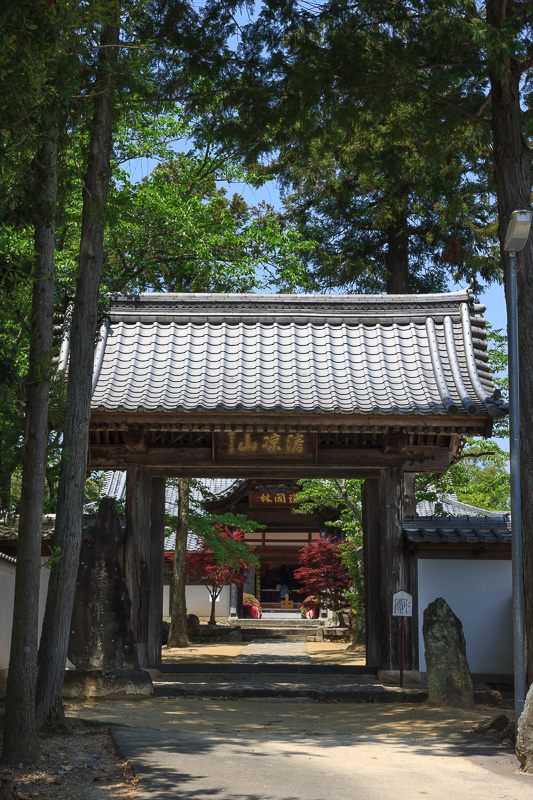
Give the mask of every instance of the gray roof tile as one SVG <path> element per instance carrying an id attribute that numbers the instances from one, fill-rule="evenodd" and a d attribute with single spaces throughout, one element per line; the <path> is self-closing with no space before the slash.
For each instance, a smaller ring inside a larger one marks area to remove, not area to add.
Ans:
<path id="1" fill-rule="evenodd" d="M 403 532 L 406 539 L 413 545 L 422 544 L 445 545 L 455 547 L 459 546 L 492 544 L 511 546 L 511 525 L 508 516 L 487 516 L 475 518 L 467 517 L 413 517 L 404 519 Z"/>
<path id="2" fill-rule="evenodd" d="M 484 342 L 484 322 L 478 318 L 467 291 L 438 295 L 398 296 L 198 295 L 163 295 L 111 296 L 107 331 L 102 329 L 103 357 L 98 361 L 92 407 L 99 410 L 232 411 L 289 411 L 359 414 L 504 413 L 503 405 L 494 394 L 494 387 L 485 363 L 486 354 L 473 344 L 471 322 L 476 325 L 476 342 Z"/>

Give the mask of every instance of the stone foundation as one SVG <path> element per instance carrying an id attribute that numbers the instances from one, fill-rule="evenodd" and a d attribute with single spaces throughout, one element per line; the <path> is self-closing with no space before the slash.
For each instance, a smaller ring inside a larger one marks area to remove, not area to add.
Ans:
<path id="1" fill-rule="evenodd" d="M 153 696 L 153 687 L 150 675 L 145 670 L 115 671 L 96 671 L 66 670 L 63 687 L 63 699 L 71 700 L 105 699 L 109 700 L 132 699 L 144 699 Z"/>

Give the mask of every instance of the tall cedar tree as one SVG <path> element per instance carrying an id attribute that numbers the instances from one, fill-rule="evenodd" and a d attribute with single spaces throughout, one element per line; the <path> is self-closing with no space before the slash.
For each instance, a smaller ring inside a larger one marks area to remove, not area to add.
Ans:
<path id="1" fill-rule="evenodd" d="M 85 480 L 87 468 L 87 449 L 95 338 L 98 310 L 98 295 L 103 267 L 103 247 L 106 201 L 110 187 L 115 68 L 118 58 L 120 4 L 115 0 L 108 5 L 106 19 L 101 31 L 96 80 L 93 93 L 93 112 L 87 172 L 83 189 L 83 211 L 78 275 L 76 285 L 76 299 L 70 335 L 69 399 L 63 436 L 63 455 L 59 482 L 57 515 L 54 541 L 61 554 L 60 561 L 51 572 L 39 651 L 39 666 L 37 684 L 37 715 L 41 725 L 60 727 L 66 726 L 62 698 L 62 686 L 67 654 L 81 540 Z"/>
<path id="2" fill-rule="evenodd" d="M 210 625 L 216 625 L 215 610 L 216 602 L 224 585 L 233 584 L 242 587 L 246 579 L 245 571 L 250 567 L 250 562 L 242 557 L 230 564 L 219 563 L 210 547 L 203 541 L 198 551 L 191 551 L 187 553 L 187 572 L 191 580 L 205 584 L 209 592 L 211 599 Z M 238 530 L 233 531 L 226 527 L 220 527 L 217 532 L 221 540 L 230 540 L 242 542 L 244 537 L 242 531 Z"/>
<path id="3" fill-rule="evenodd" d="M 299 560 L 302 565 L 294 574 L 295 578 L 309 595 L 318 596 L 322 607 L 331 609 L 338 615 L 339 625 L 345 626 L 344 612 L 350 605 L 350 599 L 347 593 L 353 584 L 353 579 L 345 565 L 342 558 L 339 544 L 335 543 L 331 537 L 324 537 L 308 544 L 300 552 Z"/>
<path id="4" fill-rule="evenodd" d="M 52 363 L 52 326 L 55 279 L 54 240 L 54 219 L 57 190 L 57 131 L 52 116 L 49 122 L 49 137 L 37 155 L 37 162 L 42 174 L 41 220 L 35 224 L 35 262 L 31 316 L 29 369 L 26 384 L 26 398 L 21 505 L 17 550 L 17 561 L 11 645 L 5 708 L 2 762 L 11 764 L 36 762 L 39 752 L 35 712 L 35 687 L 37 672 L 39 596 L 42 536 L 42 523 L 48 439 L 48 409 Z"/>

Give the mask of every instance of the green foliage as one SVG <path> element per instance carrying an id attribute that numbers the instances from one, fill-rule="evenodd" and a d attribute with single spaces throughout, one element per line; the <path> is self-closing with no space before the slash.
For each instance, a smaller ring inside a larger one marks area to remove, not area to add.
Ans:
<path id="1" fill-rule="evenodd" d="M 443 291 L 450 276 L 457 280 L 474 276 L 489 281 L 501 278 L 493 190 L 488 83 L 483 58 L 496 33 L 483 22 L 475 5 L 469 1 L 452 4 L 426 2 L 324 2 L 312 5 L 270 0 L 241 31 L 238 52 L 247 69 L 243 75 L 239 62 L 227 64 L 226 70 L 210 78 L 219 85 L 219 113 L 208 133 L 222 141 L 238 143 L 252 165 L 263 159 L 262 174 L 280 176 L 288 206 L 287 217 L 304 237 L 317 243 L 306 255 L 313 279 L 325 290 L 393 291 L 397 274 L 408 272 L 409 291 Z M 195 103 L 209 103 L 209 94 L 198 93 Z"/>
<path id="2" fill-rule="evenodd" d="M 435 514 L 445 515 L 439 504 L 445 496 L 455 493 L 460 501 L 482 509 L 506 512 L 510 510 L 510 476 L 508 470 L 508 453 L 500 448 L 494 441 L 482 441 L 467 438 L 465 449 L 456 463 L 451 466 L 447 473 L 439 477 L 423 475 L 417 475 L 416 497 L 418 502 L 425 500 L 437 503 Z"/>
<path id="3" fill-rule="evenodd" d="M 362 532 L 361 499 L 361 490 L 363 481 L 352 479 L 305 479 L 298 481 L 299 491 L 297 501 L 299 506 L 292 509 L 293 513 L 306 514 L 317 514 L 323 519 L 326 526 L 340 527 L 346 535 L 355 536 Z"/>
<path id="4" fill-rule="evenodd" d="M 49 546 L 49 552 L 50 554 L 46 560 L 41 564 L 41 568 L 45 568 L 51 570 L 60 562 L 61 558 L 61 547 L 57 546 Z"/>
<path id="5" fill-rule="evenodd" d="M 343 564 L 352 578 L 352 584 L 351 588 L 347 590 L 346 594 L 352 614 L 355 615 L 364 607 L 364 583 L 363 550 L 363 539 L 362 534 L 349 534 L 344 542 L 338 543 L 338 550 Z"/>
<path id="6" fill-rule="evenodd" d="M 85 499 L 84 501 L 85 505 L 93 505 L 96 509 L 103 496 L 103 489 L 105 482 L 105 472 L 93 471 L 86 480 L 85 485 Z M 123 513 L 120 510 L 119 513 Z"/>
<path id="7" fill-rule="evenodd" d="M 508 367 L 508 344 L 506 334 L 500 329 L 495 329 L 487 322 L 488 355 L 491 371 L 493 375 L 494 383 L 500 391 L 504 401 L 508 402 L 509 398 L 509 384 L 507 371 Z M 495 419 L 493 425 L 493 437 L 507 439 L 509 438 L 509 420 L 507 416 Z"/>

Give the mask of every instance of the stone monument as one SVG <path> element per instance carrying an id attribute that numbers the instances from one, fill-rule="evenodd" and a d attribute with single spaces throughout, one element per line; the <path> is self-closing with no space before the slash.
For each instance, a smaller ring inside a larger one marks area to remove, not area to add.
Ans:
<path id="1" fill-rule="evenodd" d="M 427 668 L 428 703 L 432 705 L 470 708 L 474 706 L 473 685 L 466 657 L 466 645 L 461 622 L 443 598 L 437 598 L 424 610 L 423 623 L 423 634 L 425 646 L 425 656 Z"/>
<path id="2" fill-rule="evenodd" d="M 528 773 L 533 773 L 533 684 L 529 689 L 526 698 L 523 711 L 518 721 L 518 726 L 516 742 L 516 751 L 520 766 L 521 771 Z"/>
<path id="3" fill-rule="evenodd" d="M 118 554 L 126 537 L 113 498 L 103 498 L 100 503 L 96 522 L 83 539 L 77 580 L 68 656 L 78 670 L 122 671 L 139 669 L 130 622 L 131 603 Z"/>

